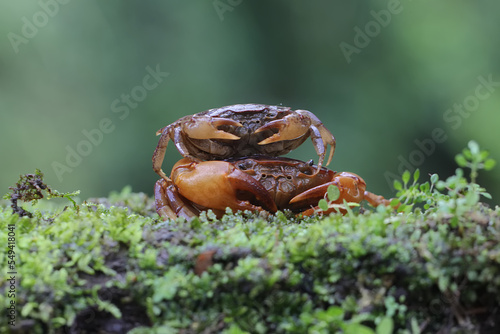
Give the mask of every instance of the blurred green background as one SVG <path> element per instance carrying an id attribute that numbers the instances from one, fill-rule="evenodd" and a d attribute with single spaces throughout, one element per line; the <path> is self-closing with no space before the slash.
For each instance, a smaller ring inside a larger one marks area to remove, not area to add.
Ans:
<path id="1" fill-rule="evenodd" d="M 151 166 L 151 157 L 157 142 L 155 131 L 185 115 L 216 107 L 239 103 L 279 104 L 313 111 L 337 138 L 337 149 L 330 169 L 356 172 L 365 179 L 371 191 L 387 196 L 393 196 L 392 179 L 402 164 L 419 167 L 424 178 L 435 171 L 444 177 L 455 172 L 454 156 L 473 138 L 499 162 L 500 90 L 500 2 L 494 1 L 313 1 L 218 0 L 214 1 L 120 1 L 40 0 L 2 2 L 0 14 L 0 189 L 3 194 L 17 181 L 19 174 L 41 169 L 50 185 L 62 191 L 81 190 L 81 198 L 104 196 L 129 184 L 135 190 L 151 194 L 157 177 Z M 498 165 L 493 171 L 481 174 L 480 181 L 493 195 L 496 204 L 500 195 L 500 169 Z M 311 141 L 287 156 L 305 160 L 316 158 Z M 180 157 L 174 146 L 169 145 L 163 168 L 167 173 Z M 440 133 L 438 142 L 432 139 L 433 130 Z"/>

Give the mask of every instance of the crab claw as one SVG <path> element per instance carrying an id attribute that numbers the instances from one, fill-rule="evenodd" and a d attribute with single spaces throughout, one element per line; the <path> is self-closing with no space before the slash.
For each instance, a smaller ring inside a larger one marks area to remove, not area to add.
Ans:
<path id="1" fill-rule="evenodd" d="M 229 207 L 234 210 L 245 210 L 260 211 L 265 210 L 273 212 L 277 212 L 277 207 L 270 194 L 261 183 L 250 176 L 239 170 L 229 163 L 222 161 L 206 161 L 199 163 L 193 162 L 192 160 L 184 158 L 175 165 L 171 177 L 179 192 L 182 196 L 196 204 L 203 207 L 222 211 Z"/>
<path id="2" fill-rule="evenodd" d="M 267 138 L 263 140 L 258 143 L 259 145 L 263 145 L 276 142 L 278 141 L 291 140 L 301 137 L 308 133 L 311 124 L 308 118 L 306 118 L 298 114 L 292 114 L 288 115 L 282 119 L 272 121 L 258 128 L 254 133 L 258 133 L 267 130 L 278 129 L 278 132 Z"/>
<path id="3" fill-rule="evenodd" d="M 225 131 L 217 129 L 218 127 L 223 125 L 240 127 L 243 126 L 241 123 L 227 118 L 223 118 L 204 116 L 200 116 L 198 117 L 193 117 L 191 121 L 187 122 L 182 125 L 184 131 L 186 135 L 192 138 L 197 139 L 221 139 L 236 140 L 240 139 L 240 137 Z"/>
<path id="4" fill-rule="evenodd" d="M 262 126 L 255 131 L 257 133 L 266 130 L 278 129 L 278 132 L 258 143 L 259 145 L 263 145 L 285 140 L 293 140 L 305 136 L 310 136 L 316 151 L 319 157 L 318 167 L 315 174 L 318 173 L 323 164 L 328 145 L 330 146 L 329 156 L 326 165 L 330 163 L 334 153 L 335 147 L 335 138 L 317 117 L 312 113 L 306 110 L 297 110 L 292 114 L 288 115 L 281 119 L 270 122 Z"/>
<path id="5" fill-rule="evenodd" d="M 364 198 L 366 183 L 362 178 L 353 173 L 342 172 L 340 173 L 336 173 L 331 181 L 303 192 L 291 199 L 289 203 L 291 204 L 292 208 L 304 208 L 317 205 L 320 199 L 324 198 L 328 188 L 331 184 L 339 188 L 340 194 L 339 198 L 332 203 L 337 204 L 342 204 L 344 199 L 348 202 L 360 203 Z M 303 212 L 304 215 L 309 215 L 313 213 L 317 207 Z"/>

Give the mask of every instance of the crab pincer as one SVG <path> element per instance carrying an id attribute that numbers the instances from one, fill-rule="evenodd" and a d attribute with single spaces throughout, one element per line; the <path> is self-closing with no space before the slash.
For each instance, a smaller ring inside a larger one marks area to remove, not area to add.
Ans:
<path id="1" fill-rule="evenodd" d="M 307 138 L 310 136 L 319 159 L 316 171 L 318 173 L 323 164 L 328 146 L 330 144 L 330 150 L 328 159 L 326 165 L 329 165 L 333 156 L 336 142 L 334 137 L 331 133 L 315 115 L 309 111 L 305 110 L 297 110 L 281 119 L 272 121 L 262 126 L 255 131 L 256 134 L 265 130 L 276 129 L 279 131 L 258 143 L 259 145 L 263 145 L 286 140 L 296 140 L 303 137 Z"/>
<path id="2" fill-rule="evenodd" d="M 187 218 L 198 215 L 201 210 L 210 209 L 217 213 L 223 213 L 227 206 L 235 210 L 243 210 L 276 212 L 278 208 L 267 190 L 258 181 L 234 167 L 234 165 L 224 161 L 212 161 L 196 162 L 185 157 L 174 165 L 170 181 L 161 180 L 157 182 L 155 193 L 157 199 L 157 211 L 160 216 L 172 218 L 178 216 L 183 216 Z"/>
<path id="3" fill-rule="evenodd" d="M 182 118 L 178 121 L 163 128 L 157 131 L 156 136 L 161 135 L 159 142 L 153 154 L 153 167 L 154 171 L 167 181 L 169 180 L 161 168 L 167 146 L 170 139 L 172 139 L 177 149 L 184 157 L 188 157 L 196 161 L 201 161 L 197 158 L 201 150 L 192 145 L 187 145 L 187 137 L 193 140 L 211 140 L 211 149 L 225 152 L 229 150 L 212 139 L 237 140 L 241 138 L 226 131 L 219 130 L 219 126 L 228 126 L 241 127 L 242 124 L 231 119 L 205 116 L 194 117 L 188 116 Z"/>
<path id="4" fill-rule="evenodd" d="M 344 201 L 354 203 L 359 203 L 363 200 L 365 200 L 374 207 L 381 205 L 390 206 L 390 201 L 381 196 L 366 191 L 366 183 L 361 177 L 354 173 L 346 172 L 339 172 L 334 174 L 331 181 L 310 189 L 299 194 L 290 200 L 290 207 L 303 207 L 307 206 L 311 207 L 301 213 L 305 216 L 308 216 L 320 211 L 317 205 L 320 199 L 325 198 L 329 186 L 332 185 L 336 186 L 339 190 L 340 194 L 337 200 L 333 201 L 332 204 L 342 204 Z M 332 208 L 327 211 L 322 213 L 329 213 L 337 210 Z M 341 209 L 339 211 L 345 213 L 345 210 Z"/>

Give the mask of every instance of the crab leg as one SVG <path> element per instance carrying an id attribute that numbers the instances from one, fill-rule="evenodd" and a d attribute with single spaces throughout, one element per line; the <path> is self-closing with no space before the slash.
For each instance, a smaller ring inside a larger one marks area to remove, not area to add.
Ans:
<path id="1" fill-rule="evenodd" d="M 376 207 L 380 205 L 389 206 L 390 206 L 390 204 L 391 200 L 386 199 L 382 196 L 371 193 L 372 192 L 365 191 L 364 195 L 364 199 L 368 201 L 368 203 L 374 207 Z"/>
<path id="2" fill-rule="evenodd" d="M 313 175 L 316 175 L 320 170 L 324 161 L 326 146 L 323 141 L 321 135 L 319 131 L 315 126 L 311 126 L 310 130 L 311 134 L 310 136 L 314 146 L 319 159 L 316 171 Z M 333 153 L 330 150 L 330 157 L 328 163 L 330 162 Z"/>
<path id="3" fill-rule="evenodd" d="M 206 161 L 198 163 L 186 158 L 181 160 L 175 165 L 171 176 L 176 187 L 182 196 L 196 204 L 207 208 L 219 210 L 225 210 L 227 206 L 234 210 L 245 210 L 260 211 L 265 210 L 273 212 L 277 212 L 277 207 L 271 196 L 264 186 L 255 179 L 234 167 L 232 164 L 222 161 Z"/>
<path id="4" fill-rule="evenodd" d="M 330 131 L 326 128 L 316 115 L 309 111 L 305 110 L 296 110 L 297 114 L 303 115 L 310 119 L 312 123 L 311 127 L 312 131 L 311 134 L 311 138 L 314 144 L 316 151 L 319 156 L 318 171 L 322 166 L 325 155 L 325 151 L 327 150 L 327 146 L 330 145 L 331 146 L 327 162 L 325 166 L 329 165 L 332 159 L 335 149 L 336 142 L 334 137 Z M 324 152 L 321 155 L 320 152 Z"/>
<path id="5" fill-rule="evenodd" d="M 199 215 L 200 211 L 183 198 L 180 195 L 171 181 L 166 181 L 161 179 L 156 182 L 154 190 L 155 196 L 155 202 L 156 210 L 159 216 L 166 220 L 167 218 L 174 219 L 181 217 L 188 219 Z"/>
<path id="6" fill-rule="evenodd" d="M 160 177 L 166 181 L 171 181 L 165 174 L 161 168 L 166 150 L 170 137 L 171 126 L 167 126 L 155 132 L 157 136 L 161 134 L 157 147 L 156 147 L 152 157 L 153 169 Z"/>

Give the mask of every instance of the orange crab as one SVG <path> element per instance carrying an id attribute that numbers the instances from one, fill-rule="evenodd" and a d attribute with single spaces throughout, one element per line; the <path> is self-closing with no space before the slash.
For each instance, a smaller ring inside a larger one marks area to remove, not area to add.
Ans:
<path id="1" fill-rule="evenodd" d="M 172 140 L 182 156 L 198 162 L 202 160 L 216 160 L 257 155 L 276 156 L 284 155 L 299 146 L 310 136 L 319 159 L 317 172 L 322 167 L 329 144 L 331 148 L 326 166 L 330 163 L 335 147 L 335 139 L 322 123 L 312 112 L 305 110 L 293 110 L 288 107 L 257 104 L 238 104 L 229 106 L 207 110 L 196 114 L 183 117 L 171 124 L 157 131 L 157 135 L 161 135 L 153 156 L 153 170 L 167 182 L 170 181 L 161 168 L 168 142 Z"/>
<path id="2" fill-rule="evenodd" d="M 164 219 L 181 217 L 190 218 L 198 215 L 203 211 L 210 209 L 219 217 L 223 215 L 227 206 L 233 210 L 267 211 L 273 213 L 279 210 L 288 209 L 298 214 L 309 215 L 321 211 L 317 206 L 320 199 L 324 198 L 329 185 L 337 185 L 341 196 L 333 203 L 353 202 L 358 203 L 366 199 L 372 206 L 389 205 L 389 201 L 366 190 L 365 180 L 353 173 L 332 171 L 326 168 L 317 166 L 310 162 L 284 158 L 261 156 L 219 161 L 206 161 L 200 162 L 187 158 L 182 159 L 174 165 L 170 179 L 160 179 L 155 186 L 155 197 L 157 213 Z M 333 208 L 323 213 L 330 213 Z"/>

